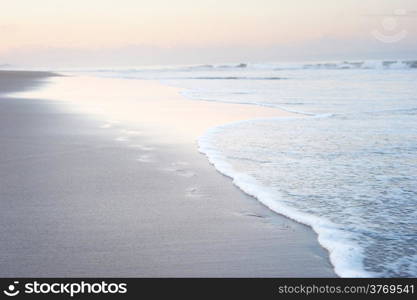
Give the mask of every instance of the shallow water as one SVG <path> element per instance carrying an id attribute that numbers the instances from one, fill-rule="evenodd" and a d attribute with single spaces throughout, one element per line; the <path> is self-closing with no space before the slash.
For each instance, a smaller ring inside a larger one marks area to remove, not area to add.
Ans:
<path id="1" fill-rule="evenodd" d="M 342 276 L 394 276 L 413 277 L 417 274 L 417 71 L 411 63 L 353 62 L 330 64 L 269 65 L 180 67 L 168 69 L 94 70 L 98 75 L 134 79 L 158 79 L 167 84 L 185 88 L 183 94 L 191 99 L 270 106 L 301 113 L 299 118 L 256 120 L 226 125 L 210 130 L 200 141 L 201 149 L 220 171 L 233 178 L 236 184 L 272 209 L 313 227 L 319 235 L 319 242 L 329 250 L 331 259 L 337 273 Z"/>

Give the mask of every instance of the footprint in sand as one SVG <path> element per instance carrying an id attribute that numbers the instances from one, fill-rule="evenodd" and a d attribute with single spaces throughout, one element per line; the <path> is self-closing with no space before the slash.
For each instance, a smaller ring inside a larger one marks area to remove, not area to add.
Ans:
<path id="1" fill-rule="evenodd" d="M 187 197 L 198 198 L 203 197 L 204 195 L 199 188 L 195 187 L 191 187 L 186 189 L 186 195 Z"/>
<path id="2" fill-rule="evenodd" d="M 195 173 L 189 170 L 182 169 L 179 169 L 175 170 L 176 173 L 177 174 L 184 177 L 192 177 L 196 175 Z"/>
<path id="3" fill-rule="evenodd" d="M 129 140 L 128 137 L 122 136 L 121 137 L 117 137 L 115 140 L 115 141 L 122 142 L 127 142 Z"/>
<path id="4" fill-rule="evenodd" d="M 150 163 L 155 161 L 153 157 L 154 156 L 148 155 L 142 155 L 138 157 L 137 160 L 138 161 L 144 163 Z"/>
<path id="5" fill-rule="evenodd" d="M 151 151 L 155 149 L 151 147 L 138 144 L 133 144 L 135 145 L 131 145 L 131 147 L 136 148 L 143 151 Z"/>
<path id="6" fill-rule="evenodd" d="M 116 121 L 110 121 L 106 123 L 101 126 L 100 127 L 100 128 L 105 129 L 110 128 L 115 126 L 113 125 L 117 125 L 118 122 Z"/>
<path id="7" fill-rule="evenodd" d="M 264 220 L 265 216 L 259 214 L 253 213 L 246 213 L 248 214 L 244 214 L 249 217 L 262 218 L 263 218 Z"/>
<path id="8" fill-rule="evenodd" d="M 102 124 L 104 125 L 100 126 L 100 128 L 105 129 L 113 127 L 112 126 L 112 124 L 110 123 L 106 123 L 108 124 Z"/>
<path id="9" fill-rule="evenodd" d="M 238 215 L 249 217 L 264 219 L 266 219 L 266 216 L 256 213 L 250 212 L 241 212 L 237 214 L 240 214 Z"/>
<path id="10" fill-rule="evenodd" d="M 187 162 L 182 161 L 179 161 L 171 163 L 171 166 L 174 168 L 183 168 L 188 166 L 190 164 Z"/>
<path id="11" fill-rule="evenodd" d="M 180 176 L 185 177 L 192 177 L 196 175 L 194 172 L 188 169 L 187 170 L 188 163 L 186 162 L 175 162 L 170 165 L 172 166 L 163 169 L 164 171 L 173 172 Z"/>
<path id="12" fill-rule="evenodd" d="M 141 135 L 141 132 L 137 130 L 125 130 L 121 131 L 124 132 L 122 133 L 130 136 L 134 136 Z"/>

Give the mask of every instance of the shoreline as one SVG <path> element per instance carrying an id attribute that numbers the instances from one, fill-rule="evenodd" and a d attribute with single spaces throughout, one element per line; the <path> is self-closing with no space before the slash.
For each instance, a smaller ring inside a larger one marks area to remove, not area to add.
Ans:
<path id="1" fill-rule="evenodd" d="M 64 76 L 63 75 L 56 73 L 44 71 L 22 71 L 4 70 L 0 70 L 0 95 L 5 94 L 18 92 L 22 92 L 30 90 L 40 86 L 47 78 Z"/>
<path id="2" fill-rule="evenodd" d="M 195 148 L 195 132 L 212 125 L 213 113 L 218 112 L 219 106 L 225 108 L 216 118 L 215 122 L 223 122 L 229 105 L 213 104 L 200 104 L 196 101 L 180 99 L 180 95 L 174 95 L 175 89 L 149 82 L 136 83 L 108 79 L 100 82 L 113 83 L 113 90 L 103 89 L 95 97 L 91 90 L 84 94 L 94 100 L 88 104 L 52 100 L 44 91 L 54 89 L 52 83 L 41 93 L 31 90 L 32 97 L 13 98 L 0 96 L 0 105 L 12 115 L 17 109 L 32 122 L 32 134 L 17 141 L 4 134 L 7 130 L 12 130 L 13 118 L 4 123 L 1 137 L 11 148 L 3 151 L 13 158 L 3 159 L 2 177 L 8 172 L 20 173 L 19 177 L 7 179 L 8 191 L 2 193 L 3 198 L 10 200 L 7 218 L 3 218 L 0 234 L 5 241 L 16 231 L 30 240 L 13 238 L 14 243 L 1 246 L 0 253 L 8 253 L 0 264 L 4 276 L 87 276 L 198 277 L 335 277 L 326 252 L 318 243 L 316 234 L 310 228 L 271 211 L 254 198 L 242 192 L 217 171 Z M 130 91 L 141 95 L 141 99 L 152 99 L 155 103 L 140 102 L 143 111 L 112 111 L 112 115 L 105 121 L 96 110 L 98 102 L 104 112 L 114 107 L 111 100 L 119 96 L 124 87 L 123 97 L 131 97 Z M 28 200 L 36 212 L 30 217 L 33 228 L 23 226 L 18 222 L 31 211 L 12 204 L 16 197 L 23 204 Z M 26 229 L 34 236 L 49 241 L 51 246 L 40 246 L 37 252 L 29 251 L 36 242 L 27 235 Z M 253 107 L 239 109 L 233 104 L 232 120 L 253 113 Z M 26 174 L 28 166 L 36 174 L 42 171 L 43 179 Z M 255 111 L 257 115 L 269 114 L 270 108 Z M 173 123 L 179 116 L 190 116 L 183 122 Z M 40 267 L 39 262 L 49 256 L 49 264 Z M 212 115 L 204 119 L 197 114 L 203 111 Z M 86 100 L 80 99 L 72 92 L 67 95 L 69 99 Z M 18 128 L 17 132 L 25 135 L 28 128 Z M 18 154 L 23 148 L 25 160 L 19 159 Z M 19 255 L 25 257 L 26 264 L 17 261 Z M 40 140 L 44 141 L 35 147 L 27 145 Z M 53 142 L 56 152 L 47 150 Z M 69 241 L 60 236 L 63 232 L 70 237 Z M 68 255 L 75 263 L 69 266 Z M 39 229 L 48 230 L 52 238 Z M 27 200 L 28 190 L 34 196 Z M 27 186 L 19 186 L 23 179 Z M 103 95 L 108 96 L 103 106 Z M 51 214 L 52 220 L 43 220 Z M 53 169 L 57 163 L 62 168 Z M 71 84 L 66 91 L 73 91 Z M 189 115 L 190 111 L 198 116 Z M 64 88 L 58 84 L 58 90 Z"/>

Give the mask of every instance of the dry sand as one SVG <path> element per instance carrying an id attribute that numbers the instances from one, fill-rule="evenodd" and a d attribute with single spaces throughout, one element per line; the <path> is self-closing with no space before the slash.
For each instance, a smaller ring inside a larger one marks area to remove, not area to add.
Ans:
<path id="1" fill-rule="evenodd" d="M 123 116 L 125 123 L 106 123 L 97 114 L 94 119 L 78 112 L 86 108 L 48 100 L 2 97 L 1 92 L 35 87 L 46 74 L 0 72 L 0 241 L 0 276 L 7 277 L 31 276 L 35 277 L 62 276 L 67 277 L 86 276 L 145 277 L 323 277 L 335 276 L 325 251 L 318 244 L 316 235 L 311 229 L 272 212 L 234 186 L 229 179 L 219 174 L 196 149 L 192 137 L 208 126 L 214 125 L 204 107 L 211 107 L 219 116 L 215 123 L 227 120 L 221 104 L 198 102 L 200 107 L 192 101 L 177 98 L 175 89 L 158 87 L 143 82 L 138 92 L 138 98 L 171 101 L 174 105 L 163 103 L 141 106 L 141 122 L 128 118 L 125 112 L 115 111 L 114 118 Z M 174 119 L 191 114 L 194 119 L 168 126 Z M 156 114 L 165 121 L 153 123 Z M 234 106 L 235 111 L 253 109 Z M 112 88 L 114 92 L 121 87 L 115 82 Z M 185 111 L 193 106 L 192 110 L 182 116 L 180 111 Z M 131 111 L 131 117 L 138 116 L 139 111 Z M 168 117 L 177 109 L 177 118 Z M 117 96 L 107 91 L 109 100 Z M 157 98 L 151 89 L 162 94 Z M 183 106 L 178 101 L 188 101 Z M 96 85 L 96 89 L 108 87 Z M 108 110 L 107 104 L 101 108 Z"/>

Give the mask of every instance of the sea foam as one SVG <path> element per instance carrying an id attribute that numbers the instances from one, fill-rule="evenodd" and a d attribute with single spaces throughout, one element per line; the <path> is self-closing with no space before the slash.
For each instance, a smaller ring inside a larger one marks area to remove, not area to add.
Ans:
<path id="1" fill-rule="evenodd" d="M 372 273 L 365 271 L 362 263 L 363 259 L 363 249 L 352 241 L 351 236 L 347 233 L 342 231 L 339 226 L 324 218 L 305 213 L 284 204 L 281 200 L 283 196 L 276 191 L 262 184 L 253 177 L 247 174 L 236 171 L 219 150 L 213 145 L 212 141 L 213 135 L 220 133 L 223 129 L 236 124 L 246 122 L 254 122 L 252 121 L 241 121 L 216 127 L 209 130 L 202 136 L 198 139 L 199 151 L 207 156 L 210 163 L 214 165 L 217 170 L 224 175 L 232 179 L 233 183 L 243 191 L 249 195 L 253 196 L 270 209 L 275 212 L 283 215 L 303 224 L 310 226 L 318 235 L 318 241 L 329 252 L 330 260 L 334 267 L 335 273 L 342 277 L 371 277 Z"/>

